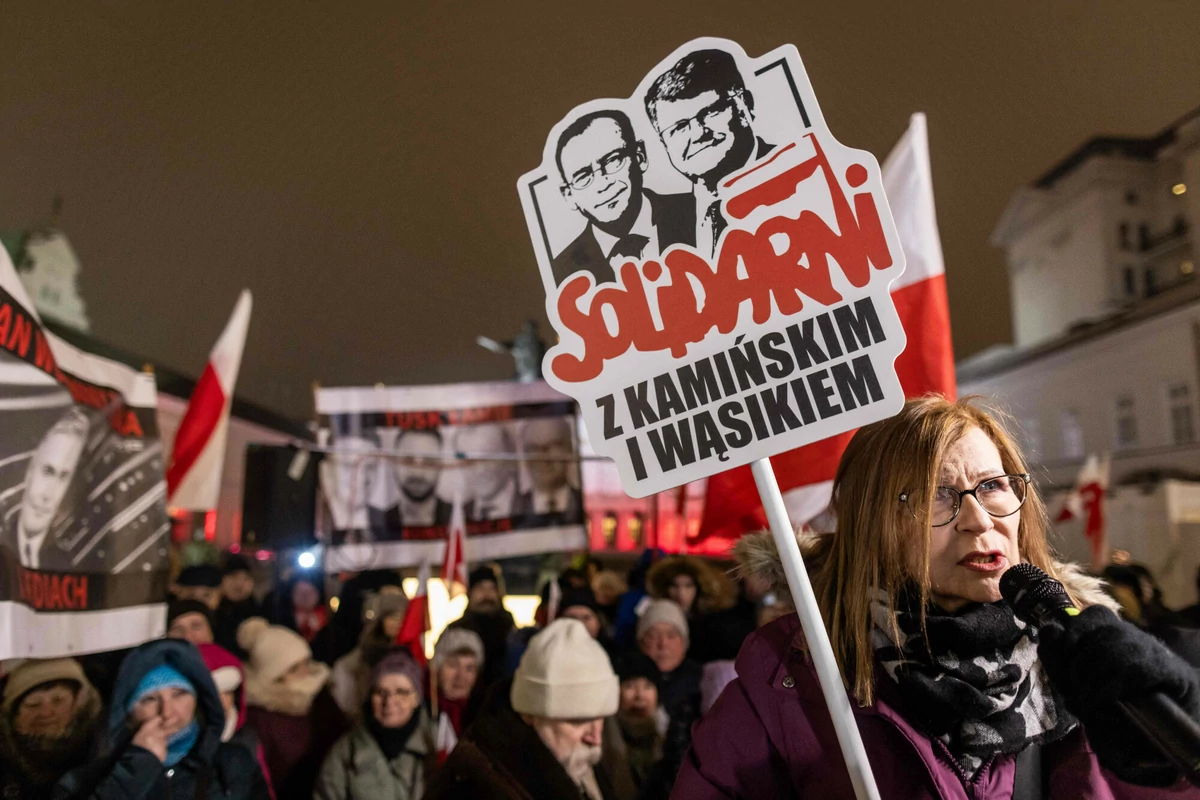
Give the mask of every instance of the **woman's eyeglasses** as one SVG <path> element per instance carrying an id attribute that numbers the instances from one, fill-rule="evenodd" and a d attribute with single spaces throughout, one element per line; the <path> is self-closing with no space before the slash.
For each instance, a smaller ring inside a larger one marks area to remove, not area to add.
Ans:
<path id="1" fill-rule="evenodd" d="M 999 518 L 1010 516 L 1021 508 L 1027 496 L 1030 474 L 1003 475 L 986 479 L 970 489 L 960 490 L 949 487 L 939 487 L 935 490 L 931 510 L 931 527 L 941 527 L 953 521 L 961 509 L 964 496 L 971 495 L 989 515 Z M 920 511 L 909 502 L 912 494 L 906 491 L 899 496 L 899 500 L 907 506 L 914 517 L 918 517 Z"/>

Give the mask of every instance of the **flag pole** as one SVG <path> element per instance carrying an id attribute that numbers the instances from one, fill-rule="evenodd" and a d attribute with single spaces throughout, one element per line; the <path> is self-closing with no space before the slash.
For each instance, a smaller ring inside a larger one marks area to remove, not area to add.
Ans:
<path id="1" fill-rule="evenodd" d="M 792 596 L 835 730 L 856 796 L 860 800 L 879 800 L 879 794 L 816 598 L 769 458 L 762 458 L 751 463 L 752 472 L 787 579 Z"/>

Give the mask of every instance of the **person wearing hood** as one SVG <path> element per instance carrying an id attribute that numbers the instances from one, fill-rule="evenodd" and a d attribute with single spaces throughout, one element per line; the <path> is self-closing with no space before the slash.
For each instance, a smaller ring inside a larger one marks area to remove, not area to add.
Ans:
<path id="1" fill-rule="evenodd" d="M 275 791 L 280 798 L 306 798 L 311 796 L 319 767 L 334 743 L 349 727 L 349 722 L 332 697 L 327 686 L 330 676 L 329 666 L 313 661 L 308 643 L 296 632 L 283 626 L 271 625 L 261 618 L 251 618 L 241 625 L 238 632 L 239 645 L 249 654 L 245 666 L 245 695 L 248 708 L 247 719 L 258 734 Z"/>
<path id="2" fill-rule="evenodd" d="M 214 641 L 212 613 L 208 606 L 199 600 L 189 599 L 183 600 L 173 599 L 167 605 L 167 638 L 185 640 L 195 645 L 210 644 Z"/>
<path id="3" fill-rule="evenodd" d="M 373 669 L 385 655 L 393 649 L 408 605 L 408 599 L 400 587 L 383 587 L 380 591 L 369 595 L 364 602 L 363 613 L 364 625 L 358 646 L 334 664 L 331 678 L 330 691 L 338 705 L 350 719 L 357 719 L 370 691 L 370 682 Z"/>
<path id="4" fill-rule="evenodd" d="M 557 619 L 533 638 L 514 677 L 494 686 L 481 712 L 430 784 L 425 800 L 616 800 L 607 773 L 600 764 L 603 719 L 617 712 L 619 704 L 619 684 L 606 653 L 577 619 Z"/>
<path id="5" fill-rule="evenodd" d="M 240 658 L 245 656 L 236 643 L 237 630 L 241 623 L 250 618 L 263 615 L 262 607 L 254 595 L 255 584 L 250 560 L 240 554 L 230 553 L 226 557 L 222 570 L 222 577 L 220 586 L 221 598 L 214 614 L 214 641 L 222 647 Z"/>
<path id="6" fill-rule="evenodd" d="M 649 569 L 646 578 L 647 591 L 652 598 L 672 600 L 682 608 L 687 618 L 690 632 L 689 658 L 702 664 L 715 659 L 713 640 L 725 640 L 735 633 L 743 639 L 755 629 L 753 618 L 732 612 L 738 602 L 739 589 L 725 572 L 704 558 L 688 555 L 664 558 Z"/>
<path id="7" fill-rule="evenodd" d="M 1019 445 L 994 416 L 970 403 L 929 396 L 908 401 L 897 416 L 858 429 L 841 458 L 832 489 L 836 534 L 801 534 L 800 548 L 881 797 L 919 800 L 1100 799 L 1194 797 L 1198 792 L 1125 719 L 1117 703 L 1161 690 L 1194 720 L 1200 717 L 1200 684 L 1194 671 L 1152 636 L 1117 618 L 1097 581 L 1056 560 L 1047 538 L 1048 518 Z M 855 794 L 798 618 L 793 612 L 761 628 L 746 640 L 736 660 L 736 676 L 695 729 L 672 796 L 692 800 L 735 797 L 815 797 L 850 800 Z M 1000 593 L 1000 578 L 1011 565 L 1029 563 L 1063 583 L 1079 613 L 1067 627 L 1054 622 L 1034 627 L 1019 620 Z M 764 532 L 742 548 L 742 572 L 769 574 L 778 591 L 786 591 L 786 579 L 772 536 Z"/>
<path id="8" fill-rule="evenodd" d="M 79 663 L 72 659 L 26 660 L 7 675 L 0 712 L 0 798 L 7 800 L 43 800 L 50 798 L 55 784 L 64 773 L 84 765 L 94 757 L 100 740 L 98 723 L 102 712 L 101 698 L 86 677 Z"/>
<path id="9" fill-rule="evenodd" d="M 486 660 L 482 640 L 474 631 L 460 628 L 444 630 L 437 641 L 430 667 L 431 672 L 436 678 L 438 712 L 447 716 L 457 736 L 461 737 L 465 729 L 469 725 L 478 702 L 473 702 L 473 698 L 481 697 L 477 691 L 479 674 Z"/>
<path id="10" fill-rule="evenodd" d="M 121 667 L 111 701 L 108 728 L 112 752 L 62 777 L 55 790 L 55 799 L 84 798 L 91 800 L 151 800 L 155 798 L 227 798 L 266 800 L 270 797 L 264 778 L 252 754 L 241 747 L 220 741 L 226 721 L 219 694 L 197 649 L 187 642 L 169 639 L 153 641 L 133 650 Z"/>
<path id="11" fill-rule="evenodd" d="M 437 755 L 434 730 L 423 706 L 423 671 L 406 649 L 395 649 L 377 662 L 370 675 L 368 696 L 364 701 L 359 723 L 336 743 L 324 761 L 316 786 L 314 800 L 352 800 L 356 798 L 387 798 L 391 800 L 421 800 L 426 784 L 436 767 Z"/>
<path id="12" fill-rule="evenodd" d="M 221 741 L 241 745 L 253 754 L 258 762 L 273 798 L 274 792 L 263 749 L 253 726 L 247 724 L 247 711 L 244 687 L 244 669 L 240 660 L 230 652 L 215 644 L 200 644 L 198 649 L 208 669 L 219 694 L 225 715 L 225 723 L 221 737 Z"/>

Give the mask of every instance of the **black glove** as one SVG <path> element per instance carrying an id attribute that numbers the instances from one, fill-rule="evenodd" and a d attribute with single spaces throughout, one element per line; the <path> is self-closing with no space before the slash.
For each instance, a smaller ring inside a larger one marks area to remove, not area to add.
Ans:
<path id="1" fill-rule="evenodd" d="M 1080 720 L 1102 766 L 1129 783 L 1146 786 L 1167 786 L 1179 779 L 1180 771 L 1143 736 L 1117 704 L 1118 700 L 1135 700 L 1159 691 L 1176 702 L 1191 717 L 1200 721 L 1200 682 L 1195 671 L 1157 639 L 1126 622 L 1102 606 L 1090 606 L 1065 626 L 1051 624 L 1040 627 L 1039 657 L 1055 689 L 1062 695 L 1070 712 Z"/>

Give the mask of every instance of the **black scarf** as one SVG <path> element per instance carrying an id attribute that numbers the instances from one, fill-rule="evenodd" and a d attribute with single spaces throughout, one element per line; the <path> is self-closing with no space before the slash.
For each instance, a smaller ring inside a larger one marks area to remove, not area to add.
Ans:
<path id="1" fill-rule="evenodd" d="M 1010 608 L 1003 602 L 987 604 L 973 603 L 951 614 L 931 606 L 926 613 L 928 649 L 921 633 L 920 616 L 915 603 L 905 594 L 897 604 L 898 640 L 892 640 L 886 596 L 871 606 L 876 627 L 873 638 L 876 655 L 889 676 L 897 683 L 904 717 L 920 730 L 942 742 L 969 781 L 994 754 L 1016 754 L 1030 745 L 1054 742 L 1066 735 L 1077 723 L 1050 684 L 1037 657 L 1036 631 L 1015 618 Z"/>
<path id="2" fill-rule="evenodd" d="M 368 698 L 363 714 L 364 723 L 367 730 L 378 745 L 388 761 L 396 759 L 406 748 L 408 741 L 419 725 L 421 712 L 419 708 L 414 709 L 409 721 L 399 728 L 386 728 L 379 724 L 372 711 L 370 698 Z"/>

